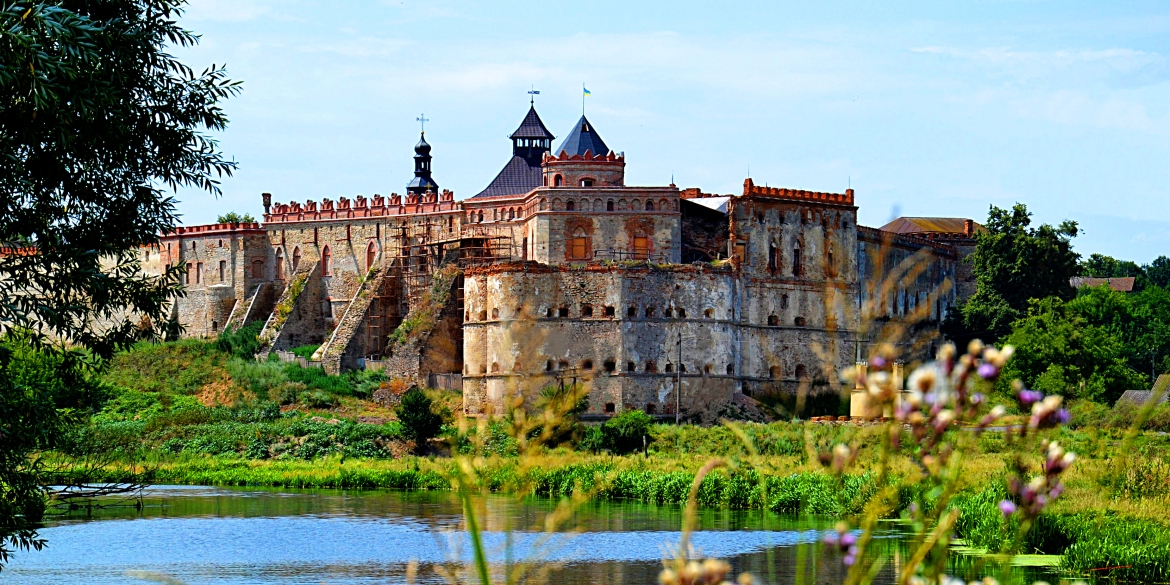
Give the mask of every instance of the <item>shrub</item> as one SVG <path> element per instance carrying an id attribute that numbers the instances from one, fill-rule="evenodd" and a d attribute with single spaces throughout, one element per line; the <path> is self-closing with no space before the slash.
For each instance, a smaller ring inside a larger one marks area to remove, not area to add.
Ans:
<path id="1" fill-rule="evenodd" d="M 216 340 L 215 347 L 220 351 L 245 360 L 253 360 L 256 353 L 260 351 L 258 336 L 265 323 L 257 321 L 234 330 L 225 329 Z"/>
<path id="2" fill-rule="evenodd" d="M 419 387 L 412 387 L 403 397 L 396 411 L 398 417 L 401 424 L 404 437 L 415 442 L 417 452 L 423 452 L 428 440 L 437 435 L 442 425 L 442 417 L 432 411 L 432 401 Z"/>
<path id="3" fill-rule="evenodd" d="M 619 415 L 610 419 L 600 426 L 587 429 L 584 437 L 579 445 L 580 449 L 595 451 L 605 450 L 617 454 L 627 454 L 642 449 L 649 439 L 650 426 L 653 419 L 645 413 L 639 410 L 625 410 Z"/>

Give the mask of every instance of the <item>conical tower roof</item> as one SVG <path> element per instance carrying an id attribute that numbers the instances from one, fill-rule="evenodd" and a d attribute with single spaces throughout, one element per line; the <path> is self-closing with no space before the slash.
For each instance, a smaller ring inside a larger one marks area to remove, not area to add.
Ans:
<path id="1" fill-rule="evenodd" d="M 562 151 L 570 155 L 584 155 L 586 151 L 591 151 L 595 155 L 606 155 L 610 150 L 584 115 L 583 115 L 574 128 L 566 137 L 559 147 L 551 153 L 557 157 Z"/>
<path id="2" fill-rule="evenodd" d="M 533 106 L 530 105 L 530 108 L 519 127 L 508 137 L 514 139 L 520 138 L 533 139 L 546 139 L 550 140 L 556 137 L 546 128 Z"/>

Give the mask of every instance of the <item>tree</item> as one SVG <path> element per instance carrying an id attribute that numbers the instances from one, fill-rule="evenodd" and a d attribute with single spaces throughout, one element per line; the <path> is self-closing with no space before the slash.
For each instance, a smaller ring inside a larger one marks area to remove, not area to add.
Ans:
<path id="1" fill-rule="evenodd" d="M 232 211 L 225 214 L 219 215 L 217 219 L 217 223 L 225 224 L 226 223 L 253 223 L 257 220 L 250 214 L 240 214 L 234 211 Z"/>
<path id="2" fill-rule="evenodd" d="M 166 192 L 190 185 L 218 195 L 218 178 L 232 173 L 236 163 L 224 159 L 208 132 L 223 130 L 228 122 L 218 102 L 239 92 L 239 85 L 228 80 L 223 69 L 213 66 L 198 74 L 166 52 L 168 46 L 191 46 L 198 38 L 177 25 L 182 0 L 60 0 L 39 4 L 15 3 L 0 7 L 0 189 L 0 336 L 18 336 L 26 346 L 55 360 L 56 377 L 68 380 L 135 340 L 156 336 L 166 320 L 166 302 L 180 292 L 176 267 L 160 278 L 141 275 L 137 250 L 158 243 L 158 233 L 171 230 L 176 222 L 174 201 Z M 37 546 L 34 528 L 45 494 L 29 454 L 52 443 L 54 433 L 70 420 L 70 412 L 45 378 L 17 376 L 7 358 L 0 360 L 0 394 L 4 397 L 0 436 L 0 562 L 10 549 Z M 66 343 L 85 352 L 64 351 Z"/>
<path id="3" fill-rule="evenodd" d="M 1157 258 L 1149 264 L 1144 266 L 1143 268 L 1149 280 L 1150 284 L 1164 288 L 1170 288 L 1170 258 L 1164 255 Z"/>
<path id="4" fill-rule="evenodd" d="M 1119 260 L 1106 255 L 1096 253 L 1080 263 L 1081 272 L 1082 276 L 1101 278 L 1112 278 L 1135 277 L 1135 290 L 1141 291 L 1148 283 L 1147 275 L 1144 269 L 1133 261 Z"/>
<path id="5" fill-rule="evenodd" d="M 1027 313 L 1029 301 L 1053 296 L 1063 299 L 1070 299 L 1074 293 L 1068 279 L 1079 274 L 1078 255 L 1072 251 L 1071 242 L 1078 230 L 1076 222 L 1066 220 L 1056 227 L 1044 223 L 1037 228 L 1031 228 L 1031 215 L 1024 204 L 1017 203 L 1010 211 L 991 205 L 985 233 L 978 234 L 975 252 L 970 257 L 977 282 L 976 293 L 949 313 L 942 327 L 946 336 L 965 345 L 970 339 L 979 338 L 990 343 L 1010 333 L 1012 323 Z"/>
<path id="6" fill-rule="evenodd" d="M 415 449 L 417 453 L 424 453 L 429 438 L 436 437 L 442 426 L 442 416 L 432 411 L 432 400 L 420 389 L 416 386 L 406 392 L 396 410 L 397 415 L 402 427 L 404 438 L 415 441 Z"/>
<path id="7" fill-rule="evenodd" d="M 1020 379 L 1027 385 L 1043 392 L 1059 394 L 1069 398 L 1079 398 L 1112 403 L 1126 390 L 1143 388 L 1149 384 L 1146 378 L 1128 366 L 1124 353 L 1123 340 L 1104 326 L 1095 324 L 1078 312 L 1078 306 L 1053 297 L 1033 301 L 1027 316 L 1014 323 L 1012 332 L 1003 340 L 1016 348 L 1016 355 L 1008 362 L 1001 380 Z"/>

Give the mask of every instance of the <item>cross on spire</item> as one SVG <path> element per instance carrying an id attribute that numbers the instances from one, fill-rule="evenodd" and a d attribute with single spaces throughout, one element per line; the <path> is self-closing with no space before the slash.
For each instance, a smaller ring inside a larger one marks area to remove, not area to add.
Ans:
<path id="1" fill-rule="evenodd" d="M 532 89 L 535 86 L 530 86 L 530 90 L 531 91 L 527 92 L 530 96 L 530 105 L 534 105 L 534 96 L 540 94 L 540 92 L 541 91 Z"/>
<path id="2" fill-rule="evenodd" d="M 420 116 L 415 120 L 420 122 L 420 131 L 425 135 L 425 123 L 431 120 L 425 118 L 425 115 L 420 113 Z"/>

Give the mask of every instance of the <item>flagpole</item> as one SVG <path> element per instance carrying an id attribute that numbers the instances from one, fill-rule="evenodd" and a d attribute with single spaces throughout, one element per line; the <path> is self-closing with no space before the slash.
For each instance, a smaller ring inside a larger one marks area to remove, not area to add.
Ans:
<path id="1" fill-rule="evenodd" d="M 585 113 L 585 86 L 583 82 L 582 87 L 582 114 L 584 117 Z"/>

